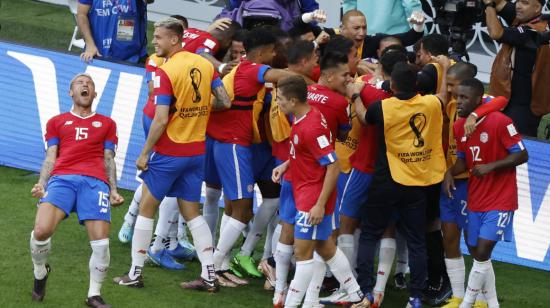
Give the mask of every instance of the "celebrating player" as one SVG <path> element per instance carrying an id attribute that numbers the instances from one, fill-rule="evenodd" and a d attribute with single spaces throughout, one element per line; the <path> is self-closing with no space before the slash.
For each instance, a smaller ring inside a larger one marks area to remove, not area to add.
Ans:
<path id="1" fill-rule="evenodd" d="M 363 299 L 363 295 L 352 273 L 349 263 L 343 253 L 338 249 L 333 241 L 328 240 L 332 232 L 332 215 L 334 210 L 336 195 L 335 189 L 339 172 L 339 168 L 334 150 L 331 133 L 321 112 L 307 104 L 307 86 L 305 80 L 299 76 L 293 76 L 281 80 L 278 84 L 277 103 L 283 112 L 293 115 L 295 119 L 290 136 L 290 151 L 289 160 L 273 170 L 273 182 L 279 182 L 282 175 L 289 167 L 292 174 L 293 188 L 297 212 L 296 216 L 295 241 L 296 271 L 285 302 L 285 307 L 298 307 L 312 278 L 314 271 L 313 252 L 317 252 L 327 263 L 338 280 L 351 298 L 360 307 L 368 301 Z"/>
<path id="2" fill-rule="evenodd" d="M 455 188 L 453 177 L 467 171 L 471 175 L 468 181 L 468 205 L 467 242 L 468 248 L 475 260 L 469 276 L 467 291 L 459 308 L 469 308 L 474 304 L 477 294 L 482 291 L 490 307 L 499 307 L 495 284 L 495 276 L 490 258 L 496 243 L 501 240 L 511 241 L 512 224 L 514 211 L 518 208 L 516 173 L 515 167 L 526 162 L 528 158 L 528 154 L 516 129 L 511 119 L 498 111 L 490 113 L 478 120 L 476 130 L 468 136 L 465 135 L 464 126 L 465 119 L 475 108 L 481 104 L 484 88 L 483 84 L 478 79 L 466 79 L 461 82 L 458 88 L 457 104 L 457 113 L 462 118 L 455 122 L 454 133 L 457 145 L 457 159 L 453 167 L 449 169 L 445 175 L 444 188 L 450 198 Z"/>
<path id="3" fill-rule="evenodd" d="M 195 281 L 181 283 L 182 288 L 213 292 L 217 292 L 219 288 L 214 272 L 212 256 L 212 241 L 208 226 L 199 211 L 199 202 L 204 169 L 205 134 L 207 121 L 210 112 L 211 94 L 215 95 L 211 108 L 217 110 L 229 108 L 230 101 L 212 64 L 200 56 L 181 50 L 182 26 L 177 19 L 170 18 L 156 23 L 153 42 L 157 55 L 169 59 L 156 71 L 154 92 L 156 105 L 155 114 L 146 142 L 136 163 L 138 169 L 144 171 L 140 176 L 144 182 L 142 190 L 142 201 L 132 240 L 132 266 L 126 275 L 114 279 L 116 284 L 143 288 L 142 270 L 146 256 L 146 252 L 152 236 L 153 218 L 163 197 L 177 197 L 181 214 L 188 223 L 202 268 L 201 277 Z"/>
<path id="4" fill-rule="evenodd" d="M 86 226 L 92 251 L 89 264 L 90 274 L 90 282 L 86 304 L 91 307 L 111 307 L 105 303 L 100 294 L 101 285 L 106 276 L 110 260 L 108 232 L 110 227 L 110 205 L 119 205 L 125 200 L 117 193 L 116 180 L 116 166 L 114 160 L 117 138 L 115 121 L 92 111 L 92 103 L 96 96 L 94 81 L 89 74 L 79 73 L 71 81 L 69 94 L 73 100 L 73 106 L 71 111 L 54 117 L 48 121 L 45 136 L 47 151 L 38 182 L 31 191 L 33 197 L 40 198 L 34 227 L 30 239 L 31 256 L 33 261 L 35 281 L 32 297 L 36 301 L 42 301 L 45 295 L 46 283 L 50 270 L 47 260 L 51 247 L 51 238 L 59 223 L 72 212 L 76 212 L 80 223 Z"/>

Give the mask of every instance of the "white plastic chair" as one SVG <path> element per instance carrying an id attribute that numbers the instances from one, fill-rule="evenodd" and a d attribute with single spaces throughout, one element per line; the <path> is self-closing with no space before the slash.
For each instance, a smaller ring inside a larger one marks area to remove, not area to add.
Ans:
<path id="1" fill-rule="evenodd" d="M 71 51 L 72 47 L 75 46 L 81 49 L 85 49 L 85 43 L 84 39 L 77 39 L 78 30 L 77 17 L 76 18 L 77 11 L 77 7 L 78 3 L 77 0 L 67 0 L 69 8 L 75 20 L 75 26 L 71 40 L 69 45 L 68 50 Z"/>

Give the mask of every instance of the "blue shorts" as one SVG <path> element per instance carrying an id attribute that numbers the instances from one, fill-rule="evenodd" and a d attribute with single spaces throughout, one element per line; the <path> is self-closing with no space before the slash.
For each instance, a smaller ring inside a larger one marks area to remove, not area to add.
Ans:
<path id="1" fill-rule="evenodd" d="M 336 199 L 335 210 L 333 215 L 336 222 L 335 226 L 335 230 L 340 228 L 340 216 L 339 205 L 341 202 L 346 184 L 350 175 L 350 173 L 346 173 L 340 172 L 337 183 L 337 195 Z"/>
<path id="2" fill-rule="evenodd" d="M 223 189 L 224 196 L 230 200 L 252 199 L 254 194 L 254 180 L 252 168 L 252 151 L 249 147 L 228 143 L 223 143 L 218 141 L 214 141 L 213 150 L 215 164 Z"/>
<path id="3" fill-rule="evenodd" d="M 200 202 L 202 184 L 204 177 L 204 159 L 205 155 L 200 155 L 185 157 L 168 156 L 153 152 L 150 156 L 148 164 L 148 169 L 140 174 L 141 177 L 151 193 L 158 201 L 162 201 L 166 197 L 175 197 L 190 202 Z"/>
<path id="4" fill-rule="evenodd" d="M 220 180 L 214 159 L 214 142 L 216 141 L 207 135 L 205 145 L 205 175 L 204 173 L 205 178 L 205 182 L 209 184 L 221 186 L 221 180 Z"/>
<path id="5" fill-rule="evenodd" d="M 280 203 L 279 214 L 280 219 L 284 222 L 288 224 L 294 225 L 297 211 L 293 194 L 291 182 L 281 179 Z"/>
<path id="6" fill-rule="evenodd" d="M 358 219 L 360 218 L 360 207 L 365 204 L 367 200 L 367 192 L 372 180 L 372 174 L 362 172 L 354 168 L 351 172 L 345 185 L 342 191 L 340 202 L 337 204 L 337 208 L 340 214 L 351 218 Z"/>
<path id="7" fill-rule="evenodd" d="M 142 122 L 144 133 L 145 139 L 147 139 L 148 135 L 153 119 L 144 114 L 143 114 L 142 118 Z"/>
<path id="8" fill-rule="evenodd" d="M 467 186 L 468 180 L 466 179 L 454 180 L 456 190 L 452 191 L 453 195 L 453 199 L 450 199 L 446 194 L 443 189 L 441 190 L 440 201 L 440 218 L 442 222 L 451 223 L 457 224 L 460 230 L 466 228 L 467 212 Z"/>
<path id="9" fill-rule="evenodd" d="M 256 181 L 270 181 L 272 176 L 272 172 L 276 165 L 275 159 L 272 155 L 272 149 L 268 142 L 264 142 L 259 144 L 254 144 L 251 146 L 252 156 L 252 164 L 254 179 Z"/>
<path id="10" fill-rule="evenodd" d="M 78 175 L 57 175 L 50 178 L 46 186 L 46 190 L 45 197 L 40 199 L 39 203 L 50 203 L 64 211 L 67 218 L 71 212 L 76 212 L 81 225 L 85 220 L 101 220 L 109 222 L 111 216 L 109 196 L 110 191 L 108 186 L 105 182 L 93 177 Z"/>
<path id="11" fill-rule="evenodd" d="M 323 241 L 328 239 L 332 233 L 334 229 L 334 215 L 325 215 L 321 223 L 313 226 L 308 223 L 308 219 L 309 213 L 300 211 L 298 211 L 295 217 L 296 221 L 294 235 L 295 239 L 310 240 L 316 240 Z"/>
<path id="12" fill-rule="evenodd" d="M 510 242 L 513 237 L 513 219 L 514 211 L 503 211 L 493 210 L 486 212 L 476 212 L 468 211 L 467 232 L 467 242 L 469 246 L 476 247 L 477 245 L 478 238 L 480 238 L 492 241 L 505 241 Z"/>

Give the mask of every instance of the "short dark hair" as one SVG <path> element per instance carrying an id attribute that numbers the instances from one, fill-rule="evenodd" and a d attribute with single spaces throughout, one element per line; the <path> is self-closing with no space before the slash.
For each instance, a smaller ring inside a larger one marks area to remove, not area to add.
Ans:
<path id="1" fill-rule="evenodd" d="M 387 76 L 391 76 L 393 70 L 396 63 L 403 62 L 408 62 L 407 54 L 401 50 L 395 49 L 390 49 L 386 48 L 382 54 L 380 61 L 381 66 L 383 71 Z"/>
<path id="2" fill-rule="evenodd" d="M 416 72 L 413 67 L 409 64 L 404 61 L 403 62 L 399 62 L 394 65 L 393 70 L 391 74 L 391 83 L 394 88 L 399 92 L 403 93 L 410 92 L 416 92 L 416 84 L 417 76 Z"/>
<path id="3" fill-rule="evenodd" d="M 288 50 L 288 64 L 298 64 L 302 59 L 311 57 L 312 54 L 315 48 L 314 44 L 312 42 L 303 40 L 299 40 L 292 44 Z"/>
<path id="4" fill-rule="evenodd" d="M 170 15 L 170 17 L 180 20 L 182 23 L 184 28 L 187 29 L 189 28 L 187 27 L 189 27 L 187 18 L 181 15 L 177 15 L 177 14 L 175 15 Z"/>
<path id="5" fill-rule="evenodd" d="M 422 48 L 434 56 L 444 55 L 448 56 L 449 46 L 448 39 L 444 35 L 433 33 L 422 38 Z"/>
<path id="6" fill-rule="evenodd" d="M 320 61 L 320 66 L 321 72 L 325 71 L 326 70 L 335 68 L 342 64 L 347 64 L 348 62 L 348 55 L 340 51 L 334 50 L 328 50 L 322 57 Z"/>
<path id="7" fill-rule="evenodd" d="M 470 79 L 475 77 L 477 73 L 477 66 L 471 63 L 463 62 L 457 62 L 457 63 L 448 68 L 447 75 L 451 75 L 454 76 L 460 80 Z"/>
<path id="8" fill-rule="evenodd" d="M 325 51 L 337 51 L 345 54 L 348 55 L 351 51 L 354 45 L 354 43 L 352 40 L 345 37 L 341 35 L 336 35 L 329 40 L 325 47 Z"/>
<path id="9" fill-rule="evenodd" d="M 294 98 L 301 102 L 307 102 L 307 84 L 303 77 L 298 75 L 292 75 L 281 79 L 277 82 L 277 91 L 280 91 L 286 98 L 290 99 Z"/>
<path id="10" fill-rule="evenodd" d="M 236 31 L 234 36 L 233 37 L 233 41 L 242 42 L 244 42 L 244 40 L 247 34 L 247 30 L 243 29 Z"/>
<path id="11" fill-rule="evenodd" d="M 301 36 L 311 32 L 311 33 L 315 32 L 313 31 L 313 27 L 309 24 L 302 24 L 304 25 L 293 26 L 295 27 L 291 28 L 288 32 L 290 36 L 293 40 L 299 40 Z"/>
<path id="12" fill-rule="evenodd" d="M 472 89 L 474 95 L 481 97 L 483 97 L 484 91 L 484 87 L 483 83 L 479 80 L 475 78 L 469 78 L 462 81 L 461 80 L 460 86 L 468 87 Z"/>
<path id="13" fill-rule="evenodd" d="M 247 53 L 249 53 L 255 49 L 266 46 L 271 44 L 275 45 L 277 38 L 269 31 L 262 27 L 258 27 L 260 28 L 255 28 L 249 31 L 248 32 L 243 42 L 244 47 Z"/>

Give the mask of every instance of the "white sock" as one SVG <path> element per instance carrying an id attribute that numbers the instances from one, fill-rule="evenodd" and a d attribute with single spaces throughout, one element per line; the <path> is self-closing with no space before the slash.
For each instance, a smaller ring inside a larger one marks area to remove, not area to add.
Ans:
<path id="1" fill-rule="evenodd" d="M 296 262 L 296 269 L 294 278 L 291 283 L 289 289 L 290 290 L 287 295 L 284 307 L 298 307 L 301 303 L 308 286 L 308 285 L 312 278 L 314 271 L 315 266 L 314 263 L 314 259 L 309 260 Z"/>
<path id="2" fill-rule="evenodd" d="M 350 266 L 354 264 L 354 251 L 357 250 L 355 246 L 354 235 L 352 234 L 342 234 L 338 236 L 337 243 L 338 248 L 339 248 L 346 257 L 350 265 Z M 356 276 L 355 272 L 355 268 L 352 268 L 353 273 L 354 271 L 354 276 Z"/>
<path id="3" fill-rule="evenodd" d="M 317 307 L 319 303 L 319 295 L 322 283 L 324 279 L 325 273 L 327 267 L 325 262 L 321 256 L 314 252 L 314 260 L 313 275 L 307 289 L 304 301 L 302 308 L 309 307 Z"/>
<path id="4" fill-rule="evenodd" d="M 159 209 L 159 214 L 157 224 L 155 229 L 155 233 L 156 237 L 151 249 L 154 253 L 166 248 L 170 245 L 170 234 L 175 227 L 177 231 L 177 227 L 179 210 L 177 199 L 173 197 L 165 197 L 160 204 Z"/>
<path id="5" fill-rule="evenodd" d="M 282 225 L 278 223 L 280 221 L 277 216 L 276 219 L 277 223 L 273 232 L 271 247 L 272 249 L 272 255 L 274 256 L 277 250 L 277 244 L 278 244 L 282 229 Z"/>
<path id="6" fill-rule="evenodd" d="M 489 307 L 489 308 L 498 307 L 499 307 L 495 281 L 496 283 L 495 275 L 491 260 L 488 260 L 488 270 L 486 275 L 486 279 L 482 289 L 483 289 L 482 295 L 483 294 L 486 300 Z"/>
<path id="7" fill-rule="evenodd" d="M 363 295 L 357 282 L 355 278 L 352 273 L 350 265 L 347 259 L 341 250 L 337 248 L 335 255 L 331 259 L 326 261 L 326 262 L 334 276 L 339 281 L 341 290 L 345 290 L 349 297 L 350 297 L 350 301 L 355 302 L 362 301 Z"/>
<path id="8" fill-rule="evenodd" d="M 202 266 L 201 277 L 206 280 L 211 281 L 215 280 L 215 275 L 213 257 L 213 249 L 211 235 L 209 231 L 209 227 L 206 221 L 203 216 L 199 216 L 188 222 L 188 225 L 192 235 L 197 254 Z"/>
<path id="9" fill-rule="evenodd" d="M 462 304 L 461 303 L 460 308 L 469 308 L 474 303 L 478 293 L 480 292 L 485 282 L 487 274 L 490 268 L 490 260 L 482 262 L 475 260 L 469 275 L 468 284 Z"/>
<path id="10" fill-rule="evenodd" d="M 47 270 L 45 266 L 49 253 L 51 249 L 51 237 L 43 241 L 39 241 L 34 238 L 34 231 L 31 231 L 30 244 L 31 256 L 34 268 L 34 277 L 40 280 L 44 278 L 47 274 Z"/>
<path id="11" fill-rule="evenodd" d="M 221 267 L 216 270 L 218 270 L 225 271 L 229 269 L 231 260 L 231 255 L 229 252 L 223 259 Z M 227 224 L 227 222 L 230 217 L 224 212 L 222 216 L 222 217 L 220 225 L 220 229 L 219 230 L 221 235 L 223 229 L 224 229 Z M 230 251 L 231 251 L 233 247 L 231 247 Z"/>
<path id="12" fill-rule="evenodd" d="M 374 288 L 374 292 L 384 292 L 390 274 L 394 259 L 396 250 L 396 242 L 394 238 L 383 238 L 380 242 L 379 258 L 377 275 L 376 284 Z"/>
<path id="13" fill-rule="evenodd" d="M 449 277 L 453 296 L 459 298 L 464 298 L 465 291 L 464 287 L 465 281 L 465 266 L 464 259 L 461 255 L 460 257 L 451 259 L 445 257 L 445 262 L 447 270 L 447 273 Z"/>
<path id="14" fill-rule="evenodd" d="M 146 252 L 151 241 L 154 222 L 154 219 L 145 217 L 140 215 L 137 218 L 134 229 L 134 233 L 132 239 L 132 246 L 131 250 L 132 254 L 132 264 L 129 273 L 129 279 L 136 279 L 141 273 L 145 261 L 147 257 Z"/>
<path id="15" fill-rule="evenodd" d="M 142 185 L 144 184 L 140 184 L 137 189 L 136 189 L 131 203 L 129 207 L 127 212 L 124 217 L 124 221 L 128 224 L 132 226 L 134 226 L 138 215 L 139 213 L 139 206 L 141 201 L 142 195 Z"/>
<path id="16" fill-rule="evenodd" d="M 252 225 L 249 231 L 245 241 L 241 248 L 240 255 L 250 256 L 258 242 L 261 238 L 264 231 L 276 213 L 279 203 L 279 198 L 264 198 L 262 203 L 254 218 Z"/>
<path id="17" fill-rule="evenodd" d="M 402 273 L 404 276 L 407 271 L 408 265 L 408 250 L 407 245 L 406 238 L 403 236 L 398 232 L 396 232 L 396 265 L 395 274 Z"/>
<path id="18" fill-rule="evenodd" d="M 109 238 L 99 240 L 89 241 L 92 249 L 92 254 L 89 261 L 90 279 L 90 283 L 88 293 L 88 297 L 99 296 L 101 288 L 102 283 L 107 275 L 107 271 L 109 267 L 110 259 L 109 242 Z"/>
<path id="19" fill-rule="evenodd" d="M 293 246 L 284 244 L 280 242 L 278 242 L 276 247 L 276 251 L 274 257 L 276 264 L 276 281 L 275 292 L 283 292 L 286 287 L 290 264 L 291 262 L 291 258 L 293 254 Z"/>
<path id="20" fill-rule="evenodd" d="M 272 244 L 272 240 L 274 232 L 275 229 L 277 225 L 276 220 L 277 222 L 276 215 L 273 216 L 267 227 L 267 229 L 266 236 L 264 244 L 262 259 L 263 260 L 270 258 L 272 255 L 272 249 L 273 251 Z"/>
<path id="21" fill-rule="evenodd" d="M 240 236 L 242 231 L 247 225 L 231 217 L 229 217 L 223 230 L 220 234 L 220 238 L 214 254 L 214 262 L 216 270 L 220 269 L 224 258 L 230 251 L 233 246 Z"/>
<path id="22" fill-rule="evenodd" d="M 217 238 L 217 226 L 219 215 L 219 206 L 218 204 L 222 193 L 221 189 L 212 188 L 207 186 L 205 189 L 205 201 L 203 207 L 203 216 L 207 223 L 211 232 L 211 235 L 214 240 Z"/>
<path id="23" fill-rule="evenodd" d="M 224 212 L 221 219 L 219 231 L 221 235 L 222 234 L 224 229 L 227 224 L 227 222 L 230 217 L 229 215 L 228 215 Z M 219 239 L 218 237 L 218 241 L 219 243 Z M 214 245 L 215 247 L 215 244 Z"/>

